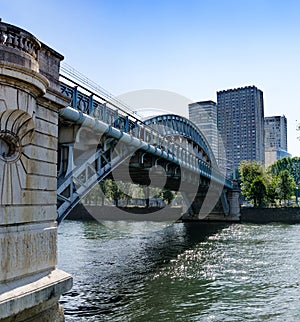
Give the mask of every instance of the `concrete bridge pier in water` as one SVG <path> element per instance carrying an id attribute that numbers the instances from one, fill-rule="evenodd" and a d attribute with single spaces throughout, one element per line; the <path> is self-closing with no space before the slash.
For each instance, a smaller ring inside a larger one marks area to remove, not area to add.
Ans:
<path id="1" fill-rule="evenodd" d="M 60 94 L 58 82 L 60 63 L 62 56 L 39 41 L 32 35 L 24 30 L 0 21 L 0 321 L 64 321 L 64 314 L 58 303 L 60 296 L 72 287 L 72 279 L 70 275 L 56 268 L 57 260 L 57 225 L 56 221 L 57 181 L 58 110 L 68 105 L 67 98 Z"/>
<path id="2" fill-rule="evenodd" d="M 205 185 L 205 180 L 202 179 L 202 184 L 199 185 L 199 189 L 196 194 L 192 193 L 191 195 L 187 192 L 183 193 L 183 196 L 187 204 L 190 204 L 189 208 L 185 209 L 182 218 L 183 221 L 205 221 L 240 222 L 240 189 L 238 186 L 237 182 L 233 182 L 232 189 L 227 189 L 220 185 L 208 181 Z"/>

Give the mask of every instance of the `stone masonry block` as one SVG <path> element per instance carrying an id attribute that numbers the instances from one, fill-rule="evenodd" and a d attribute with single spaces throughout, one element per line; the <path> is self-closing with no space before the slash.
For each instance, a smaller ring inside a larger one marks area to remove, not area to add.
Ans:
<path id="1" fill-rule="evenodd" d="M 34 223 L 15 226 L 0 226 L 0 282 L 2 282 L 17 278 L 55 267 L 57 259 L 57 229 L 54 223 L 50 222 L 46 223 Z"/>
<path id="2" fill-rule="evenodd" d="M 10 205 L 6 206 L 4 205 L 0 206 L 0 226 L 7 225 L 14 225 L 17 223 L 44 222 L 42 221 L 52 221 L 56 220 L 56 206 L 52 204 L 50 205 L 44 204 L 34 205 L 25 205 L 15 205 L 14 206 Z M 39 201 L 42 202 L 42 200 Z"/>

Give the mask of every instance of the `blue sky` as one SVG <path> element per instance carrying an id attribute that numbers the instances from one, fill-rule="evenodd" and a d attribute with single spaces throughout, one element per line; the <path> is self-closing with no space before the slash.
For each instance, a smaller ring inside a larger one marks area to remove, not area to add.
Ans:
<path id="1" fill-rule="evenodd" d="M 254 85 L 264 91 L 265 115 L 285 115 L 288 120 L 288 139 L 289 151 L 294 155 L 300 156 L 300 143 L 296 138 L 300 133 L 296 131 L 296 126 L 300 121 L 300 102 L 298 98 L 300 83 L 300 1 L 254 0 L 194 0 L 159 0 L 96 0 L 74 1 L 0 0 L 0 16 L 4 22 L 11 23 L 29 31 L 42 41 L 64 55 L 67 63 L 115 95 L 143 89 L 159 89 L 177 93 L 194 101 L 211 99 L 216 101 L 216 91 L 230 88 Z"/>

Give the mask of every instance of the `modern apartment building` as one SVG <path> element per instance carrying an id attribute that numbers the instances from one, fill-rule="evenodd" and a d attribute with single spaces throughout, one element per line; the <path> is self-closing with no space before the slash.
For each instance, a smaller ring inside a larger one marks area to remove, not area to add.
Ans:
<path id="1" fill-rule="evenodd" d="M 254 86 L 246 86 L 246 87 L 217 91 L 217 121 L 220 137 L 225 148 L 226 160 L 226 171 L 229 176 L 234 175 L 239 165 L 242 160 L 254 160 L 262 162 L 264 165 L 265 160 L 264 135 L 264 113 L 263 92 Z"/>
<path id="2" fill-rule="evenodd" d="M 216 159 L 218 155 L 218 147 L 217 124 L 217 107 L 214 101 L 208 100 L 210 101 L 203 101 L 192 103 L 188 105 L 189 111 L 189 118 L 192 122 L 196 124 L 200 130 L 204 135 L 212 150 Z"/>
<path id="3" fill-rule="evenodd" d="M 283 157 L 292 156 L 287 151 L 287 120 L 285 116 L 270 116 L 264 118 L 265 138 L 265 165 L 268 166 L 273 163 L 277 160 Z"/>
<path id="4" fill-rule="evenodd" d="M 285 116 L 270 116 L 264 118 L 265 136 L 265 148 L 266 150 L 276 148 L 280 148 L 287 151 L 287 120 Z"/>

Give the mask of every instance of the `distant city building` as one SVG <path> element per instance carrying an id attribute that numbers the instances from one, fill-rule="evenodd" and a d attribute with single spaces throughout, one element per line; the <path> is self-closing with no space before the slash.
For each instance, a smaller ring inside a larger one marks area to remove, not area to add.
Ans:
<path id="1" fill-rule="evenodd" d="M 204 135 L 212 150 L 216 159 L 218 155 L 218 147 L 217 124 L 217 107 L 214 101 L 209 100 L 207 101 L 202 101 L 189 104 L 189 119 L 198 126 L 200 130 Z"/>
<path id="2" fill-rule="evenodd" d="M 227 166 L 226 169 L 229 176 L 234 175 L 239 165 L 242 160 L 254 160 L 265 163 L 264 132 L 264 113 L 263 92 L 254 86 L 247 86 L 247 87 L 218 91 L 217 96 L 218 129 L 225 148 Z"/>
<path id="3" fill-rule="evenodd" d="M 268 166 L 273 163 L 280 158 L 292 156 L 287 151 L 287 120 L 285 116 L 271 116 L 264 118 L 265 138 L 265 165 Z"/>
<path id="4" fill-rule="evenodd" d="M 272 164 L 276 161 L 284 157 L 291 157 L 292 155 L 286 151 L 279 148 L 273 148 L 275 149 L 270 149 L 266 151 L 265 152 L 265 166 L 267 167 Z"/>
<path id="5" fill-rule="evenodd" d="M 265 149 L 267 150 L 277 148 L 283 149 L 283 150 L 287 151 L 287 120 L 285 116 L 270 116 L 264 118 L 265 136 Z"/>

